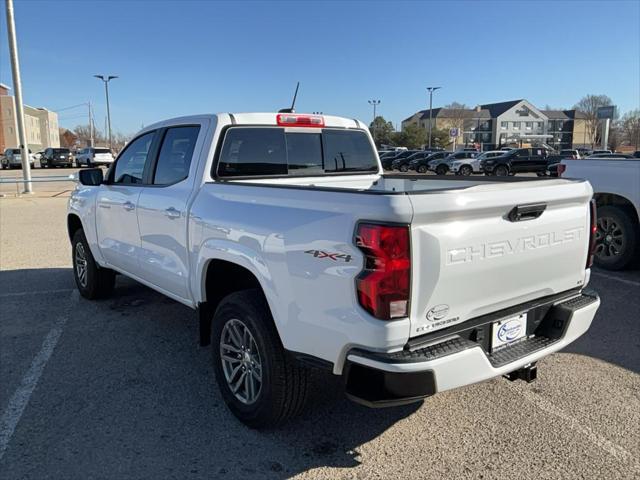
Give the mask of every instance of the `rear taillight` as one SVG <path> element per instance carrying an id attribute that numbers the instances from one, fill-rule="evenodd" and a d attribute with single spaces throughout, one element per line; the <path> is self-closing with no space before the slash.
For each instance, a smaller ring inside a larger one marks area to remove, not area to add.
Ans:
<path id="1" fill-rule="evenodd" d="M 593 198 L 590 203 L 590 216 L 589 239 L 589 248 L 588 252 L 586 268 L 590 268 L 593 264 L 595 252 L 596 244 L 597 218 L 597 213 L 596 202 Z"/>
<path id="2" fill-rule="evenodd" d="M 560 177 L 561 177 L 563 173 L 564 173 L 566 169 L 566 165 L 562 164 L 558 164 L 557 171 L 557 176 Z"/>
<path id="3" fill-rule="evenodd" d="M 364 269 L 356 279 L 356 285 L 358 300 L 361 306 L 376 318 L 387 320 L 408 316 L 410 288 L 410 268 L 411 264 L 410 253 L 409 226 L 383 225 L 362 223 L 358 225 L 356 236 L 356 246 L 364 252 L 365 260 Z"/>
<path id="4" fill-rule="evenodd" d="M 324 127 L 324 120 L 323 116 L 315 115 L 287 114 L 277 114 L 277 124 L 280 126 L 305 127 L 311 127 L 320 128 Z"/>

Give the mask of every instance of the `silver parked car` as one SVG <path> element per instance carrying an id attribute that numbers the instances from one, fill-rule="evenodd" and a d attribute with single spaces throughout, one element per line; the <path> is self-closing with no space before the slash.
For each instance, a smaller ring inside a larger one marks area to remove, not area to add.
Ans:
<path id="1" fill-rule="evenodd" d="M 483 170 L 480 162 L 485 159 L 503 155 L 506 151 L 497 150 L 493 151 L 487 151 L 481 153 L 475 157 L 456 159 L 450 162 L 449 169 L 455 174 L 467 176 L 473 173 L 482 173 Z"/>
<path id="2" fill-rule="evenodd" d="M 92 147 L 88 147 L 78 151 L 76 154 L 76 166 L 80 167 L 83 165 L 90 167 L 98 165 L 110 165 L 113 163 L 114 159 L 112 152 L 107 148 Z"/>
<path id="3" fill-rule="evenodd" d="M 22 163 L 21 150 L 18 148 L 7 148 L 5 151 L 1 160 L 2 166 L 3 169 L 12 168 L 22 168 Z M 34 157 L 30 149 L 29 151 L 30 163 L 31 168 L 34 168 Z"/>

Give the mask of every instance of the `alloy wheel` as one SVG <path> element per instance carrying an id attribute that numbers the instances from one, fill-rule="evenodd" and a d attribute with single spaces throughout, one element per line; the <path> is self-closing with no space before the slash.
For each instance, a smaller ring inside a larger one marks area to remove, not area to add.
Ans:
<path id="1" fill-rule="evenodd" d="M 87 287 L 87 262 L 85 249 L 83 243 L 77 243 L 75 250 L 75 264 L 76 272 L 78 280 L 82 287 Z"/>
<path id="2" fill-rule="evenodd" d="M 614 219 L 610 217 L 599 217 L 597 220 L 597 227 L 595 236 L 596 242 L 596 247 L 595 254 L 600 258 L 605 259 L 614 256 L 619 255 L 623 252 L 625 245 L 625 240 L 623 231 Z"/>
<path id="3" fill-rule="evenodd" d="M 255 403 L 260 394 L 262 382 L 262 367 L 261 358 L 254 338 L 246 325 L 238 319 L 231 319 L 224 325 L 220 339 L 220 354 L 224 376 L 231 391 L 238 400 L 244 404 L 249 405 Z"/>

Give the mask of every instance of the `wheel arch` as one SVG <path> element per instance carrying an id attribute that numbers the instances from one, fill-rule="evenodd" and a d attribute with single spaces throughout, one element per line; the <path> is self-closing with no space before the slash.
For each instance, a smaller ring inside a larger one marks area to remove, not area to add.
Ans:
<path id="1" fill-rule="evenodd" d="M 73 213 L 67 214 L 67 229 L 70 242 L 78 230 L 84 230 L 82 222 L 79 216 Z"/>
<path id="2" fill-rule="evenodd" d="M 264 297 L 273 317 L 273 310 L 269 304 L 268 297 L 258 274 L 248 266 L 234 261 L 220 258 L 209 258 L 203 266 L 201 277 L 201 287 L 200 298 L 198 302 L 199 331 L 200 345 L 205 346 L 210 343 L 212 318 L 221 301 L 229 294 L 242 290 L 255 289 Z"/>
<path id="3" fill-rule="evenodd" d="M 627 212 L 636 226 L 640 225 L 640 214 L 636 208 L 630 200 L 623 196 L 618 194 L 605 192 L 596 192 L 593 197 L 596 201 L 597 207 L 612 206 L 619 207 Z"/>

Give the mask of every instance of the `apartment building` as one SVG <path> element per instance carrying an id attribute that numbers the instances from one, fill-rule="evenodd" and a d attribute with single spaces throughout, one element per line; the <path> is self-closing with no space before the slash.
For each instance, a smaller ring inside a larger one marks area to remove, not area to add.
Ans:
<path id="1" fill-rule="evenodd" d="M 24 104 L 24 114 L 26 139 L 29 149 L 33 152 L 41 151 L 48 147 L 59 147 L 60 145 L 57 114 L 44 108 L 36 108 Z M 5 148 L 14 148 L 19 146 L 19 142 L 15 102 L 15 98 L 9 94 L 10 87 L 0 84 L 0 151 L 4 152 Z"/>
<path id="2" fill-rule="evenodd" d="M 439 129 L 462 128 L 462 138 L 458 140 L 458 145 L 479 145 L 485 150 L 510 146 L 517 146 L 537 144 L 547 144 L 557 149 L 566 148 L 577 148 L 591 144 L 591 139 L 586 127 L 586 119 L 584 113 L 574 110 L 541 110 L 525 99 L 479 105 L 474 109 L 456 109 L 436 108 L 432 109 L 432 128 Z M 429 109 L 420 111 L 402 121 L 402 129 L 406 128 L 410 123 L 428 130 L 429 118 Z"/>

